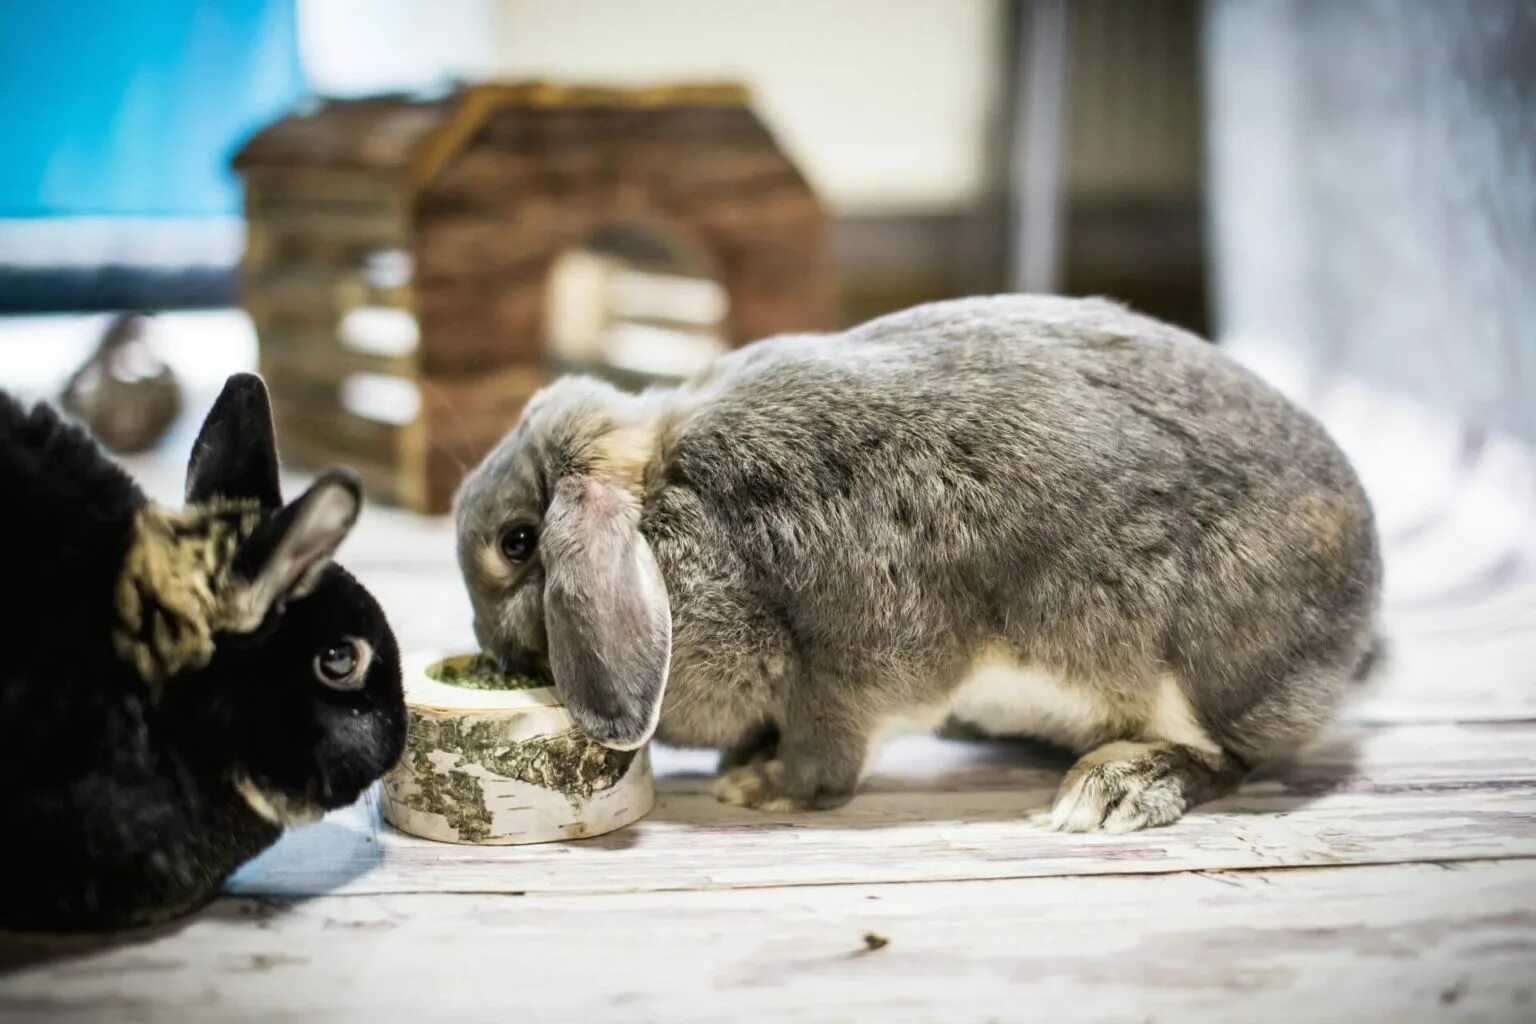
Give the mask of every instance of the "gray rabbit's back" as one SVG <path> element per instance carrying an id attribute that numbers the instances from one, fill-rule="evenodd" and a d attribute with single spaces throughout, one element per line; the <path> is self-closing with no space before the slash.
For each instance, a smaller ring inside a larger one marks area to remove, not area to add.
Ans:
<path id="1" fill-rule="evenodd" d="M 1348 464 L 1318 424 L 1202 340 L 1109 303 L 1044 297 L 997 297 L 921 306 L 836 336 L 771 338 L 726 358 L 701 382 L 660 437 L 659 471 L 648 485 L 643 526 L 672 595 L 675 657 L 659 735 L 678 742 L 728 745 L 790 704 L 823 700 L 835 715 L 864 719 L 967 717 L 993 732 L 1037 732 L 1084 749 L 1136 732 L 1152 716 L 1170 717 L 1250 764 L 1313 735 L 1372 648 L 1372 618 L 1380 571 L 1369 506 Z"/>

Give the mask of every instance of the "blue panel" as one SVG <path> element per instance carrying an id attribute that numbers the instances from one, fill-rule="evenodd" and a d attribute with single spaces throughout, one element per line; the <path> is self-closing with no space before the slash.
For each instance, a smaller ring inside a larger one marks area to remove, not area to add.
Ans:
<path id="1" fill-rule="evenodd" d="M 294 0 L 7 0 L 0 4 L 0 217 L 40 217 L 64 215 L 205 215 L 237 212 L 239 191 L 227 163 L 234 148 L 258 126 L 282 113 L 300 97 L 304 86 L 297 51 Z"/>

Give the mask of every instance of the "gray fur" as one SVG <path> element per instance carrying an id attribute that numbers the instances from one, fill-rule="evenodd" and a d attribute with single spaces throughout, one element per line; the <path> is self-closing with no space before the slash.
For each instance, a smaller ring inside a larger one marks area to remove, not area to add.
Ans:
<path id="1" fill-rule="evenodd" d="M 618 487 L 588 478 L 566 477 L 554 486 L 555 497 L 545 518 L 540 556 L 545 569 L 544 601 L 550 668 L 578 725 L 597 741 L 618 749 L 635 749 L 647 742 L 656 726 L 656 714 L 667 678 L 671 636 L 666 589 L 647 544 L 638 534 L 639 505 Z"/>
<path id="2" fill-rule="evenodd" d="M 730 763 L 753 771 L 754 806 L 833 806 L 852 795 L 879 723 L 907 709 L 942 705 L 982 649 L 1002 646 L 1021 664 L 1046 669 L 1112 706 L 1136 707 L 1156 679 L 1171 675 L 1221 756 L 1171 788 L 1201 800 L 1233 785 L 1232 763 L 1248 768 L 1311 738 L 1329 718 L 1355 672 L 1370 658 L 1381 565 L 1369 505 L 1344 457 L 1316 422 L 1199 338 L 1104 301 L 1006 295 L 921 306 L 835 335 L 770 338 L 727 356 L 693 383 L 631 396 L 579 377 L 554 383 L 464 485 L 457 506 L 460 554 L 482 644 L 510 659 L 546 656 L 543 565 L 499 576 L 484 555 L 508 520 L 541 521 L 561 481 L 589 479 L 627 490 L 639 504 L 639 534 L 665 579 L 672 627 L 671 665 L 657 735 L 669 743 L 725 748 Z M 649 438 L 632 465 L 613 455 L 614 438 Z M 1156 760 L 1156 771 L 1201 760 L 1179 750 Z M 650 709 L 632 702 L 623 715 L 645 717 Z"/>

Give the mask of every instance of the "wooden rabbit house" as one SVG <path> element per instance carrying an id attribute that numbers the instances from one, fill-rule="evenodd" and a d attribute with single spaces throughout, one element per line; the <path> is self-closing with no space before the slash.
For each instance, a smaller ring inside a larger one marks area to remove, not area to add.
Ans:
<path id="1" fill-rule="evenodd" d="M 296 112 L 256 134 L 234 158 L 244 184 L 248 237 L 243 273 L 244 298 L 254 321 L 286 462 L 307 468 L 342 463 L 358 470 L 371 497 L 426 512 L 445 512 L 463 475 L 513 424 L 528 396 L 559 371 L 590 367 L 551 346 L 552 337 L 568 329 L 554 311 L 554 272 L 572 252 L 621 252 L 630 266 L 679 268 L 717 290 L 719 301 L 699 305 L 725 346 L 776 333 L 829 328 L 835 316 L 829 218 L 800 172 L 753 113 L 740 86 L 701 85 L 631 90 L 530 84 L 476 84 L 436 98 L 389 97 L 329 102 Z M 698 319 L 649 308 L 671 277 L 627 278 L 629 331 L 700 329 Z"/>

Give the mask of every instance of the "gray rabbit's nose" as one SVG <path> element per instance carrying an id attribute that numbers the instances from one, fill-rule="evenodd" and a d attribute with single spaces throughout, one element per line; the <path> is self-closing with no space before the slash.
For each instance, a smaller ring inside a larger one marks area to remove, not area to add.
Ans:
<path id="1" fill-rule="evenodd" d="M 520 654 L 498 654 L 497 659 L 498 671 L 505 676 L 513 676 L 544 681 L 548 683 L 552 681 L 551 673 L 547 660 L 524 652 Z"/>
<path id="2" fill-rule="evenodd" d="M 498 673 L 504 676 L 516 676 L 548 681 L 551 677 L 550 669 L 546 658 L 538 653 L 523 648 L 514 642 L 492 638 L 492 642 L 482 647 L 483 652 L 490 658 Z"/>

